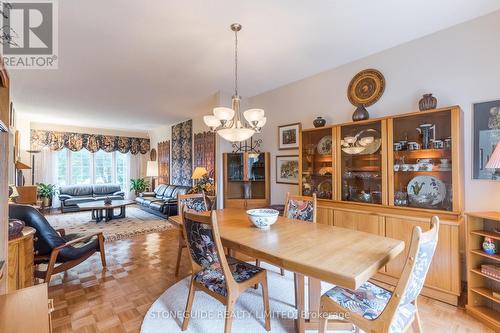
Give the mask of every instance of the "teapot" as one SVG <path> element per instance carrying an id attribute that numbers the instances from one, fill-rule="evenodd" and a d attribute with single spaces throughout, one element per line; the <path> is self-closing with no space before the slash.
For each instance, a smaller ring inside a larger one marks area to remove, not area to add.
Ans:
<path id="1" fill-rule="evenodd" d="M 430 124 L 426 123 L 428 124 L 422 124 L 418 127 L 416 129 L 422 136 L 422 149 L 430 149 L 431 147 L 431 142 L 435 140 L 435 124 Z M 431 134 L 431 130 L 432 132 L 432 137 Z"/>

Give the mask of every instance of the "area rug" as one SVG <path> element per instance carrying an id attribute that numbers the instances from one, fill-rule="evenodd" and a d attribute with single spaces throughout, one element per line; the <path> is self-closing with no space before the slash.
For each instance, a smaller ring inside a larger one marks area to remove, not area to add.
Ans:
<path id="1" fill-rule="evenodd" d="M 181 326 L 189 288 L 190 277 L 187 277 L 166 290 L 152 305 L 145 316 L 140 333 L 181 332 Z M 293 274 L 287 271 L 285 276 L 280 276 L 278 268 L 264 263 L 261 265 L 268 270 L 268 285 L 270 296 L 271 324 L 271 332 L 295 332 L 294 321 L 298 313 L 294 307 L 294 291 Z M 257 290 L 250 288 L 238 298 L 235 308 L 233 320 L 232 331 L 240 333 L 247 332 L 266 332 L 264 325 L 263 307 L 261 286 Z M 224 332 L 224 305 L 213 298 L 202 292 L 195 292 L 192 313 L 187 332 L 205 333 L 210 332 Z M 322 293 L 330 289 L 332 285 L 322 283 Z"/>
<path id="2" fill-rule="evenodd" d="M 160 232 L 174 227 L 166 220 L 144 211 L 138 208 L 131 206 L 126 208 L 126 217 L 122 219 L 117 219 L 106 222 L 102 221 L 98 223 L 91 219 L 91 211 L 48 215 L 46 217 L 50 224 L 56 229 L 60 228 L 65 229 L 66 233 L 84 233 L 103 232 L 106 241 L 112 241 L 129 238 L 149 233 Z"/>

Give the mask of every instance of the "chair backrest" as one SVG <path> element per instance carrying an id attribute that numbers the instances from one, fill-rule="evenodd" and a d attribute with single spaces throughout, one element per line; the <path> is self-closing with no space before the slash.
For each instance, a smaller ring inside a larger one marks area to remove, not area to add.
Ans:
<path id="1" fill-rule="evenodd" d="M 439 217 L 433 216 L 430 223 L 430 230 L 423 232 L 421 228 L 417 226 L 413 229 L 412 237 L 408 254 L 401 276 L 391 298 L 382 315 L 387 316 L 392 320 L 396 317 L 394 315 L 400 306 L 404 306 L 415 301 L 423 288 L 424 282 L 434 255 L 438 240 L 439 226 Z"/>
<path id="2" fill-rule="evenodd" d="M 191 262 L 194 274 L 202 269 L 206 269 L 216 271 L 222 271 L 225 277 L 226 285 L 228 289 L 236 283 L 230 271 L 221 241 L 218 226 L 216 215 L 215 211 L 197 212 L 189 210 L 185 207 L 181 214 L 185 240 L 190 253 Z"/>
<path id="3" fill-rule="evenodd" d="M 317 204 L 316 193 L 311 197 L 294 195 L 290 195 L 288 192 L 285 204 L 284 217 L 294 219 L 316 223 L 317 208 Z"/>
<path id="4" fill-rule="evenodd" d="M 208 206 L 205 197 L 204 193 L 198 193 L 196 194 L 179 194 L 178 199 L 178 211 L 181 212 L 185 209 L 196 211 L 197 212 L 208 211 Z"/>
<path id="5" fill-rule="evenodd" d="M 63 239 L 48 222 L 44 216 L 36 209 L 32 206 L 26 205 L 9 204 L 9 217 L 21 220 L 25 222 L 26 226 L 32 227 L 36 230 L 36 234 L 38 239 L 35 243 L 35 249 L 38 255 L 47 255 L 55 248 L 66 243 L 66 240 Z"/>

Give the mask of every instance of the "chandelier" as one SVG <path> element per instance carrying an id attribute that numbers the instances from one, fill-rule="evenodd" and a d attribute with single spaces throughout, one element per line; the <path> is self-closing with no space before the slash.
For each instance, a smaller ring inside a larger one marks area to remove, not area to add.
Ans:
<path id="1" fill-rule="evenodd" d="M 235 75 L 234 79 L 235 91 L 232 97 L 232 104 L 231 108 L 225 107 L 217 107 L 213 109 L 213 115 L 208 115 L 204 116 L 204 122 L 212 131 L 217 133 L 224 139 L 231 142 L 239 142 L 244 141 L 252 137 L 254 133 L 258 133 L 265 124 L 267 120 L 263 109 L 250 109 L 243 112 L 244 120 L 242 119 L 240 109 L 241 98 L 238 93 L 238 38 L 237 33 L 241 30 L 242 26 L 237 23 L 233 23 L 230 27 L 235 35 Z"/>

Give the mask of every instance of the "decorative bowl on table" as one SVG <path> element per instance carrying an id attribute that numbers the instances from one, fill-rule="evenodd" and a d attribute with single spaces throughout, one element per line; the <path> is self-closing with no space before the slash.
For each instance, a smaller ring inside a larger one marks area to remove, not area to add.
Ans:
<path id="1" fill-rule="evenodd" d="M 279 215 L 279 211 L 274 209 L 270 209 L 255 209 L 247 210 L 246 212 L 250 221 L 258 228 L 263 229 L 269 229 L 271 225 L 277 221 Z"/>

